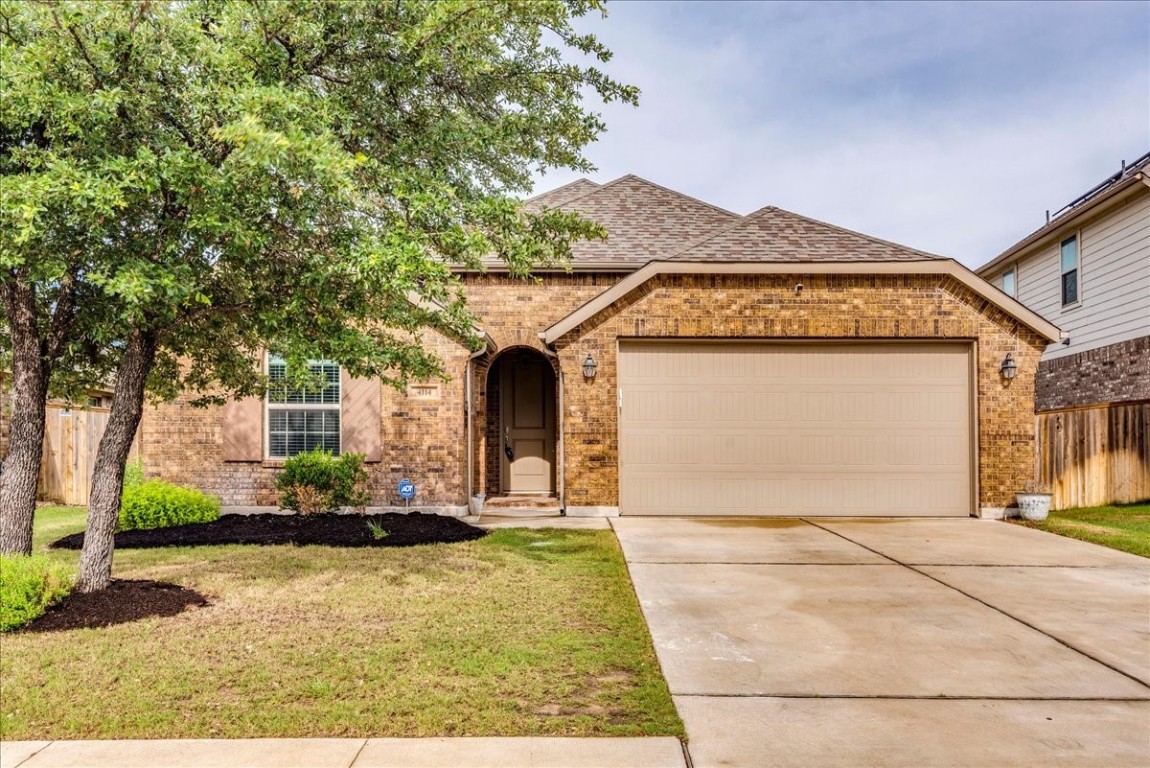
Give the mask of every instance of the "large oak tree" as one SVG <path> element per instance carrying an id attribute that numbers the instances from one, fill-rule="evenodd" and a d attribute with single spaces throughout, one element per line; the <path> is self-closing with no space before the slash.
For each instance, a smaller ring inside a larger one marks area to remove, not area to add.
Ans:
<path id="1" fill-rule="evenodd" d="M 107 586 L 125 462 L 148 394 L 163 399 L 188 391 L 202 404 L 262 392 L 266 384 L 252 360 L 261 349 L 275 348 L 300 371 L 309 356 L 335 359 L 353 374 L 392 381 L 441 375 L 440 362 L 418 343 L 426 328 L 469 338 L 470 318 L 451 267 L 496 255 L 522 276 L 536 265 L 563 262 L 574 239 L 603 233 L 575 215 L 549 210 L 529 214 L 516 204 L 536 173 L 554 167 L 590 170 L 582 151 L 605 127 L 583 100 L 635 102 L 637 90 L 614 81 L 597 68 L 610 57 L 599 42 L 573 29 L 574 19 L 603 9 L 599 0 L 387 0 L 383 2 L 313 2 L 309 0 L 186 0 L 182 2 L 0 2 L 0 291 L 14 382 L 11 451 L 0 485 L 0 551 L 28 552 L 48 384 L 82 387 L 107 374 L 114 383 L 114 404 L 95 462 L 79 588 L 90 591 Z"/>

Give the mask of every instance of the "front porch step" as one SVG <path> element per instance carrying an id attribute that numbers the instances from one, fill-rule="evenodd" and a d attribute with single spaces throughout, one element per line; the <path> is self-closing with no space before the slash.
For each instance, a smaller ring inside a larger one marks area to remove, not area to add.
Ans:
<path id="1" fill-rule="evenodd" d="M 559 515 L 561 509 L 558 498 L 548 495 L 505 495 L 484 500 L 483 515 L 512 516 L 524 516 Z"/>

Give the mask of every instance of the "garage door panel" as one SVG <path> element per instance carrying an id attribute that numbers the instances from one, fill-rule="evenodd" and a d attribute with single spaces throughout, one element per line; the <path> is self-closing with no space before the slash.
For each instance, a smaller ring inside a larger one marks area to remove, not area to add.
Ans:
<path id="1" fill-rule="evenodd" d="M 754 514 L 767 515 L 915 516 L 923 514 L 922 498 L 949 495 L 963 496 L 967 478 L 942 479 L 908 475 L 839 477 L 829 481 L 816 473 L 791 473 L 753 478 L 735 474 L 728 477 L 717 474 L 678 478 L 669 482 L 661 477 L 640 478 L 625 491 L 621 501 L 627 514 L 653 515 L 668 514 L 667 510 L 678 510 L 676 514 L 731 516 L 748 514 L 746 499 L 755 498 Z"/>
<path id="2" fill-rule="evenodd" d="M 622 514 L 968 515 L 971 505 L 970 349 L 963 345 L 899 344 L 867 345 L 810 344 L 622 343 L 618 368 L 624 401 L 620 421 L 620 502 Z"/>

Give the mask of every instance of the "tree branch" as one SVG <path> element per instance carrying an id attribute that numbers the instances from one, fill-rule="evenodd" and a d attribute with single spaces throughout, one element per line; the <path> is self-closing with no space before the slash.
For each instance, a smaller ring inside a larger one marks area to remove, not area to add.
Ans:
<path id="1" fill-rule="evenodd" d="M 135 8 L 131 16 L 127 32 L 125 49 L 120 54 L 118 70 L 118 75 L 121 79 L 127 72 L 127 68 L 134 50 L 133 39 L 135 31 L 139 23 L 150 6 L 150 0 L 141 0 Z"/>
<path id="2" fill-rule="evenodd" d="M 172 323 L 160 334 L 161 338 L 169 335 L 179 328 L 193 323 L 205 317 L 216 315 L 223 315 L 236 314 L 250 308 L 246 302 L 232 305 L 227 305 L 199 307 L 184 314 Z"/>
<path id="3" fill-rule="evenodd" d="M 54 361 L 58 358 L 62 351 L 63 346 L 68 337 L 76 316 L 75 309 L 75 282 L 79 267 L 73 267 L 72 271 L 61 280 L 60 286 L 46 342 L 46 354 L 49 360 Z"/>
<path id="4" fill-rule="evenodd" d="M 58 29 L 67 31 L 74 41 L 84 59 L 91 69 L 97 85 L 101 88 L 105 87 L 104 79 L 99 69 L 91 57 L 84 42 L 77 31 L 73 26 L 69 25 L 65 27 L 60 21 L 59 16 L 54 8 L 51 13 L 54 23 Z"/>
<path id="5" fill-rule="evenodd" d="M 439 27 L 429 32 L 415 44 L 414 49 L 418 51 L 435 37 L 448 29 L 459 20 L 475 11 L 479 5 L 471 5 L 457 13 L 448 19 Z"/>

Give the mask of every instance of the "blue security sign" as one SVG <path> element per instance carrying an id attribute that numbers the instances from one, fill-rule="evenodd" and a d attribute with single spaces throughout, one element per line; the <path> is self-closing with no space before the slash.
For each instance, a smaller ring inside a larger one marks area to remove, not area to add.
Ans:
<path id="1" fill-rule="evenodd" d="M 400 497 L 406 500 L 411 499 L 416 495 L 416 488 L 414 483 L 407 479 L 402 479 L 398 484 L 398 492 Z"/>

